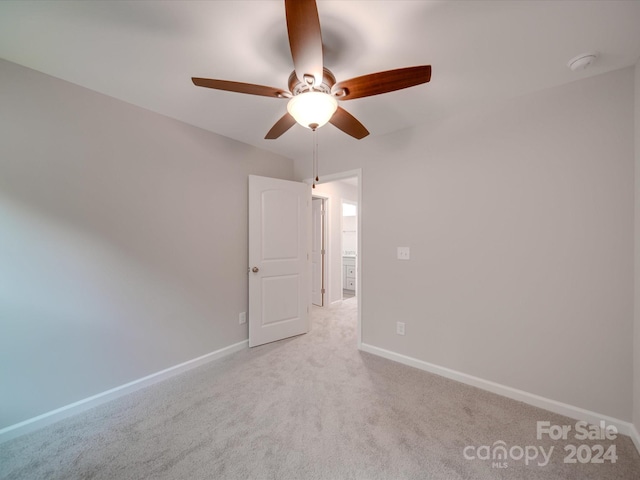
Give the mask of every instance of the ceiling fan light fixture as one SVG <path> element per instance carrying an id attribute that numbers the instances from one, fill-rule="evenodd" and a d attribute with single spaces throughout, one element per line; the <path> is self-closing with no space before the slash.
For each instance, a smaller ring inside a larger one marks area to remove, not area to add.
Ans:
<path id="1" fill-rule="evenodd" d="M 338 104 L 335 98 L 327 93 L 314 91 L 299 94 L 290 99 L 287 106 L 287 110 L 292 117 L 301 125 L 307 128 L 314 130 L 326 124 L 331 118 L 337 109 Z"/>
<path id="2" fill-rule="evenodd" d="M 289 98 L 287 113 L 278 120 L 264 137 L 270 140 L 278 138 L 297 123 L 315 132 L 317 128 L 329 122 L 344 133 L 359 140 L 369 135 L 368 130 L 352 115 L 343 108 L 338 106 L 338 102 L 378 95 L 419 85 L 431 81 L 431 65 L 425 65 L 400 68 L 368 74 L 338 82 L 332 72 L 324 66 L 323 53 L 323 44 L 316 0 L 285 0 L 285 14 L 289 43 L 294 69 L 288 80 L 289 91 L 267 86 L 240 82 L 196 77 L 192 77 L 192 82 L 197 86 L 232 92 L 276 98 Z"/>

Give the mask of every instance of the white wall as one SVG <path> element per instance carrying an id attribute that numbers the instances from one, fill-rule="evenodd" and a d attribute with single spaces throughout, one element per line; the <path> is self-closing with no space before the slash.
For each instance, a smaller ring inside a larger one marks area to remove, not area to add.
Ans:
<path id="1" fill-rule="evenodd" d="M 632 418 L 633 236 L 634 169 L 633 98 L 633 69 L 625 69 L 522 97 L 478 112 L 451 118 L 434 127 L 424 127 L 366 139 L 352 149 L 323 161 L 321 174 L 362 167 L 362 210 L 373 213 L 362 217 L 362 332 L 364 343 L 626 421 Z M 411 246 L 411 261 L 395 260 L 397 246 Z M 407 336 L 395 336 L 395 322 L 405 321 Z M 295 164 L 298 177 L 305 166 Z"/>
<path id="2" fill-rule="evenodd" d="M 327 284 L 328 303 L 332 303 L 342 299 L 342 251 L 341 247 L 342 241 L 342 200 L 345 200 L 357 203 L 358 197 L 358 192 L 357 187 L 337 181 L 322 184 L 318 184 L 311 194 L 323 197 L 328 199 L 327 216 L 327 251 L 328 255 L 327 266 L 328 271 L 326 276 Z"/>
<path id="3" fill-rule="evenodd" d="M 354 251 L 357 255 L 357 216 L 345 216 L 343 213 L 342 220 L 342 251 L 343 255 L 351 255 Z"/>
<path id="4" fill-rule="evenodd" d="M 238 313 L 247 310 L 247 174 L 292 178 L 292 161 L 190 126 L 5 61 L 0 61 L 0 294 L 0 428 L 10 425 L 247 339 L 247 326 L 238 324 Z"/>
<path id="5" fill-rule="evenodd" d="M 634 330 L 634 371 L 633 375 L 634 383 L 634 401 L 633 422 L 637 431 L 640 432 L 640 59 L 635 65 L 635 178 L 635 239 L 634 243 L 635 247 L 635 307 Z"/>

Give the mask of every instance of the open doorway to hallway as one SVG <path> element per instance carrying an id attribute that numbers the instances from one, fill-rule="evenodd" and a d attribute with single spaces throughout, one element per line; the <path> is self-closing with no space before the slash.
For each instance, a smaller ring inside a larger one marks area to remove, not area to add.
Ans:
<path id="1" fill-rule="evenodd" d="M 324 285 L 325 296 L 323 305 L 329 305 L 357 295 L 358 287 L 358 210 L 359 192 L 357 175 L 345 178 L 341 178 L 316 185 L 313 193 L 314 203 L 323 209 L 322 216 L 324 223 L 324 227 L 320 227 L 316 221 L 319 217 L 314 216 L 314 245 L 324 245 L 324 268 L 314 267 L 313 271 L 316 278 L 313 283 L 319 285 Z M 319 305 L 316 301 L 312 303 Z"/>
<path id="2" fill-rule="evenodd" d="M 342 243 L 341 247 L 342 259 L 342 296 L 343 300 L 356 296 L 357 276 L 357 251 L 358 241 L 357 218 L 357 202 L 343 199 L 341 202 L 342 223 L 341 230 L 341 235 Z"/>
<path id="3" fill-rule="evenodd" d="M 320 313 L 325 309 L 339 306 L 346 302 L 352 305 L 356 312 L 357 324 L 357 343 L 359 348 L 361 344 L 362 321 L 361 317 L 363 286 L 361 269 L 362 257 L 361 213 L 362 209 L 362 178 L 361 169 L 341 173 L 322 176 L 311 192 L 313 198 L 322 199 L 324 224 L 321 230 L 324 236 L 324 256 L 322 267 L 323 277 L 315 282 L 323 284 L 324 294 L 322 306 L 318 307 L 316 301 L 312 302 L 314 315 L 324 315 Z M 308 179 L 308 184 L 313 183 Z"/>
<path id="4" fill-rule="evenodd" d="M 325 289 L 326 261 L 326 246 L 327 238 L 326 231 L 326 203 L 329 201 L 323 197 L 312 196 L 312 218 L 311 222 L 312 226 L 311 251 L 311 296 L 312 304 L 316 306 L 321 307 L 325 305 L 326 287 Z"/>

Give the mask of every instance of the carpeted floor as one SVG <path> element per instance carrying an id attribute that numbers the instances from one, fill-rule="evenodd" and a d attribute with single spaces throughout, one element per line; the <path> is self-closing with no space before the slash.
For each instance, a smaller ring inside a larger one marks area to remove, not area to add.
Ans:
<path id="1" fill-rule="evenodd" d="M 48 427 L 0 445 L 0 479 L 159 479 L 328 479 L 636 479 L 640 478 L 640 458 L 629 437 L 619 436 L 614 441 L 556 441 L 536 438 L 536 421 L 547 421 L 556 425 L 575 425 L 575 421 L 356 350 L 355 334 L 355 298 L 329 308 L 313 310 L 313 331 L 306 335 L 242 351 Z M 567 442 L 579 448 L 579 459 L 602 458 L 605 463 L 564 463 Z M 615 463 L 599 455 L 599 443 L 604 453 L 613 444 L 618 458 Z M 499 446 L 506 446 L 506 459 L 484 459 L 489 452 L 501 452 Z"/>

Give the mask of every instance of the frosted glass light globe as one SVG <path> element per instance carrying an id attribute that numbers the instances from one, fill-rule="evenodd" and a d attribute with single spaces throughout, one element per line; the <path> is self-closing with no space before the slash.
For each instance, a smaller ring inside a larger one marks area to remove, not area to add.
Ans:
<path id="1" fill-rule="evenodd" d="M 299 94 L 290 99 L 287 106 L 287 111 L 293 116 L 297 123 L 307 128 L 314 129 L 318 128 L 326 124 L 331 118 L 337 109 L 338 105 L 336 99 L 332 96 L 326 93 L 313 91 Z"/>

